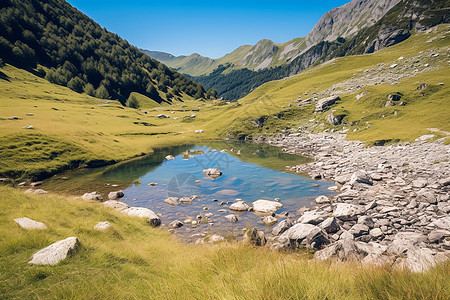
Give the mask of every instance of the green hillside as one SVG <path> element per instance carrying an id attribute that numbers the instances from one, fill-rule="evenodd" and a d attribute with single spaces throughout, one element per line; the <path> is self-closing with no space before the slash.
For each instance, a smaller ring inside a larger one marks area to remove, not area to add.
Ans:
<path id="1" fill-rule="evenodd" d="M 69 88 L 79 93 L 84 92 L 98 98 L 119 100 L 124 105 L 131 92 L 137 92 L 146 96 L 157 102 L 170 102 L 174 99 L 181 99 L 186 95 L 198 99 L 206 97 L 206 93 L 201 85 L 170 69 L 159 62 L 150 58 L 116 34 L 109 32 L 66 2 L 62 0 L 39 1 L 25 0 L 3 0 L 0 5 L 0 57 L 6 62 L 18 67 L 28 69 L 52 82 Z"/>

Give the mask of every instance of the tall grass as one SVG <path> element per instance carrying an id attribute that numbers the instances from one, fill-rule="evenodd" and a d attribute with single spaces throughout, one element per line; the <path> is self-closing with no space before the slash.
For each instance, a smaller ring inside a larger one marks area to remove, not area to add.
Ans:
<path id="1" fill-rule="evenodd" d="M 365 267 L 349 263 L 335 264 L 313 261 L 306 252 L 293 253 L 273 252 L 265 248 L 257 248 L 236 242 L 202 246 L 182 244 L 163 229 L 150 228 L 142 219 L 124 216 L 97 203 L 53 195 L 28 195 L 19 190 L 1 186 L 0 191 L 0 298 L 13 299 L 41 298 L 48 299 L 254 299 L 448 299 L 450 295 L 450 263 L 442 264 L 425 273 L 416 274 L 384 267 Z M 69 236 L 77 236 L 81 244 L 80 251 L 56 266 L 32 266 L 27 263 L 33 253 L 43 247 Z M 29 231 L 21 229 L 14 223 L 13 218 L 24 216 L 46 223 L 49 229 L 42 231 Z M 104 232 L 94 231 L 93 226 L 100 221 L 109 221 L 115 229 Z"/>

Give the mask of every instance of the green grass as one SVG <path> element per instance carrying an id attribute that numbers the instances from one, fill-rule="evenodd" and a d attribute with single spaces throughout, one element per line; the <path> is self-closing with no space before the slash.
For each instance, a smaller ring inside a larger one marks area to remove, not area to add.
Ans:
<path id="1" fill-rule="evenodd" d="M 450 282 L 449 263 L 440 265 L 425 273 L 416 274 L 387 267 L 366 267 L 350 264 L 333 264 L 311 260 L 306 253 L 291 253 L 273 252 L 265 248 L 255 248 L 241 243 L 233 242 L 210 246 L 185 245 L 178 242 L 164 229 L 150 228 L 143 219 L 124 216 L 97 203 L 54 195 L 27 195 L 16 189 L 0 186 L 0 296 L 5 299 L 26 299 L 30 298 L 65 299 L 249 299 L 448 299 Z M 32 266 L 27 263 L 34 252 L 52 243 L 70 236 L 77 236 L 81 244 L 80 251 L 56 266 Z M 31 231 L 21 229 L 12 219 L 25 216 L 45 223 L 49 230 Z M 100 221 L 109 221 L 115 229 L 104 232 L 93 231 L 93 226 Z"/>

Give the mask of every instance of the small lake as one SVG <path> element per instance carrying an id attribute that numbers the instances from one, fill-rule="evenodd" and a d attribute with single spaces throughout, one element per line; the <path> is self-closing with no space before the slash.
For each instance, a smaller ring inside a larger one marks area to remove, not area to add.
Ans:
<path id="1" fill-rule="evenodd" d="M 187 225 L 175 230 L 181 239 L 187 241 L 194 241 L 205 234 L 240 235 L 244 228 L 255 226 L 267 232 L 272 228 L 264 224 L 261 217 L 251 212 L 240 214 L 238 223 L 231 223 L 223 217 L 232 212 L 227 208 L 239 198 L 250 204 L 259 199 L 273 200 L 277 198 L 284 207 L 278 211 L 277 219 L 281 220 L 285 218 L 283 213 L 288 212 L 291 217 L 299 216 L 298 209 L 304 206 L 309 206 L 315 197 L 332 193 L 327 189 L 333 183 L 316 181 L 304 176 L 283 172 L 287 166 L 308 162 L 307 158 L 282 152 L 279 148 L 264 144 L 250 143 L 241 143 L 211 142 L 206 145 L 185 145 L 157 150 L 153 155 L 107 167 L 72 171 L 52 177 L 44 182 L 42 188 L 67 194 L 81 195 L 86 192 L 99 191 L 106 199 L 109 192 L 122 189 L 125 195 L 121 200 L 131 206 L 146 207 L 161 215 L 162 223 L 166 225 L 175 220 L 195 219 L 197 215 L 203 216 L 209 213 L 213 215 L 196 226 Z M 172 206 L 163 202 L 168 197 L 189 197 L 195 195 L 199 197 L 191 203 Z M 208 168 L 217 168 L 223 172 L 223 176 L 212 180 L 201 172 Z M 166 155 L 174 155 L 174 160 L 165 160 Z M 157 183 L 156 187 L 150 184 Z"/>

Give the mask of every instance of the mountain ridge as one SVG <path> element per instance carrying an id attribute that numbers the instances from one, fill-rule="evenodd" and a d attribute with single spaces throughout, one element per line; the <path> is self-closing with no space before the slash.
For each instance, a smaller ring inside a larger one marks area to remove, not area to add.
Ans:
<path id="1" fill-rule="evenodd" d="M 333 41 L 340 37 L 346 38 L 355 34 L 359 30 L 373 25 L 393 7 L 402 0 L 354 0 L 339 7 L 335 8 L 325 13 L 308 34 L 306 37 L 297 37 L 283 43 L 276 43 L 268 39 L 259 40 L 255 45 L 243 45 L 231 52 L 217 59 L 213 59 L 203 56 L 201 60 L 195 59 L 189 55 L 174 57 L 160 57 L 160 61 L 181 72 L 192 76 L 207 75 L 220 65 L 231 63 L 234 66 L 230 69 L 246 68 L 256 71 L 289 63 L 315 45 L 322 41 Z M 149 55 L 154 58 L 159 59 L 155 56 Z"/>

